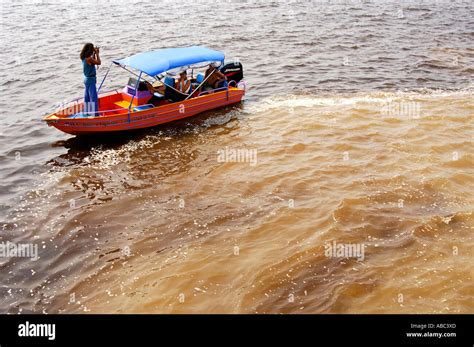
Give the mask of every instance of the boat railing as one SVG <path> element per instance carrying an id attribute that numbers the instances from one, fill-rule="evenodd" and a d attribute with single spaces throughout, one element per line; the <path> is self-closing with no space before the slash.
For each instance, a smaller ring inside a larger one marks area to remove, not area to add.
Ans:
<path id="1" fill-rule="evenodd" d="M 70 100 L 70 101 L 65 103 L 65 107 L 66 106 L 73 103 L 80 103 L 78 102 L 84 99 L 84 96 L 83 96 Z M 101 91 L 97 94 L 100 95 L 105 94 L 113 92 L 116 92 L 118 94 L 120 93 L 118 89 L 111 89 L 109 90 Z"/>
<path id="2" fill-rule="evenodd" d="M 222 87 L 214 89 L 203 91 L 198 94 L 198 96 L 200 96 L 216 92 L 220 91 L 227 90 L 229 89 L 227 85 L 226 87 Z"/>
<path id="3" fill-rule="evenodd" d="M 106 115 L 110 113 L 118 112 L 123 111 L 128 109 L 120 108 L 116 108 L 118 109 L 113 109 L 103 110 L 92 112 L 84 112 L 91 115 L 99 114 Z M 78 111 L 80 112 L 74 112 L 66 113 L 67 116 L 71 116 L 81 112 L 83 111 Z M 60 112 L 57 114 L 64 114 L 64 112 Z M 124 114 L 126 114 L 125 112 Z"/>
<path id="4" fill-rule="evenodd" d="M 71 100 L 62 104 L 58 104 L 58 105 L 55 112 L 57 114 L 63 114 L 65 113 L 67 109 L 74 108 L 75 111 L 70 115 L 83 111 L 78 108 L 79 104 L 84 101 L 84 97 L 83 96 Z M 107 113 L 112 112 L 121 111 L 124 109 L 122 108 L 118 109 L 114 109 L 92 112 L 88 112 L 92 114 L 95 113 Z M 98 95 L 100 95 L 115 92 L 116 94 L 120 94 L 120 91 L 117 89 L 112 89 L 108 90 L 105 90 L 98 93 Z"/>
<path id="5" fill-rule="evenodd" d="M 58 105 L 57 109 L 59 109 L 63 110 L 68 108 L 73 107 L 80 104 L 80 102 L 83 102 L 84 98 L 84 96 L 83 96 L 71 100 L 63 104 Z M 108 90 L 101 91 L 97 94 L 100 95 L 106 94 L 108 93 L 115 92 L 116 94 L 120 94 L 120 91 L 117 89 L 110 89 Z M 110 112 L 120 110 L 118 109 L 116 110 L 106 110 L 101 112 Z"/>
<path id="6" fill-rule="evenodd" d="M 124 108 L 118 108 L 116 109 L 112 109 L 100 111 L 94 112 L 95 113 L 105 113 L 103 114 L 110 112 L 114 112 L 128 110 Z"/>
<path id="7" fill-rule="evenodd" d="M 230 80 L 232 81 L 229 81 L 227 86 L 209 90 L 203 91 L 198 94 L 198 96 L 200 96 L 216 92 L 226 90 L 228 91 L 230 87 L 238 88 L 238 86 L 240 83 L 240 82 L 238 83 L 234 80 Z M 244 82 L 243 84 L 245 89 L 246 89 L 246 86 Z M 243 82 L 242 80 L 241 82 Z"/>

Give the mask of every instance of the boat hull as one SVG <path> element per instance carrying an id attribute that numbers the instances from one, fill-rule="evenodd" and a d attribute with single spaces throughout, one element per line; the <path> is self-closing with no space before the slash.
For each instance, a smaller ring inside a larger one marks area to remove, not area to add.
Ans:
<path id="1" fill-rule="evenodd" d="M 226 90 L 204 95 L 180 102 L 172 103 L 149 109 L 129 113 L 125 111 L 123 114 L 117 114 L 106 116 L 83 118 L 72 118 L 62 117 L 55 114 L 48 115 L 44 119 L 49 125 L 54 127 L 63 132 L 73 135 L 85 135 L 134 130 L 157 126 L 158 125 L 190 117 L 206 111 L 237 103 L 241 101 L 244 95 L 244 90 L 237 88 L 230 88 Z"/>

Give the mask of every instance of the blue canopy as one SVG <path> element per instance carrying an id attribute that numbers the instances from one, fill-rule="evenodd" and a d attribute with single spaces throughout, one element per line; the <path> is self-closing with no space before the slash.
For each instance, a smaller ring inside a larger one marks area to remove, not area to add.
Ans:
<path id="1" fill-rule="evenodd" d="M 193 47 L 175 48 L 169 48 L 140 53 L 123 59 L 112 61 L 116 64 L 119 64 L 124 66 L 128 66 L 145 73 L 150 76 L 155 76 L 163 72 L 176 68 L 203 62 L 207 62 L 224 61 L 224 53 L 199 46 L 191 46 Z"/>

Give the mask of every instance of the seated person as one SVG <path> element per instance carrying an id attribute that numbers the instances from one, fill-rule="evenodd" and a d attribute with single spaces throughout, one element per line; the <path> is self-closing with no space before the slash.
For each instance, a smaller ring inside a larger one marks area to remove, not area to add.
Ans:
<path id="1" fill-rule="evenodd" d="M 209 77 L 206 82 L 206 85 L 212 89 L 215 89 L 226 85 L 226 76 L 218 70 L 217 69 L 215 64 L 210 64 L 208 69 L 207 69 L 205 74 L 205 78 Z"/>
<path id="2" fill-rule="evenodd" d="M 159 102 L 162 101 L 165 94 L 166 85 L 164 84 L 161 85 L 157 87 L 153 86 L 150 82 L 145 81 L 146 86 L 148 90 L 152 95 L 151 100 L 150 98 L 149 103 L 155 105 Z"/>
<path id="3" fill-rule="evenodd" d="M 180 76 L 177 82 L 177 87 L 176 89 L 182 93 L 187 94 L 189 94 L 191 91 L 191 81 L 187 79 L 187 75 L 186 70 L 185 70 L 180 73 Z"/>

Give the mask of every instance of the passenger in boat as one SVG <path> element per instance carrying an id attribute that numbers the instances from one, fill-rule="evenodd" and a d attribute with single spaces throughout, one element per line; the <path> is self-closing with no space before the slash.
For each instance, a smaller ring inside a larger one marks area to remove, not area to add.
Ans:
<path id="1" fill-rule="evenodd" d="M 146 86 L 148 90 L 152 95 L 151 99 L 148 102 L 156 106 L 163 100 L 165 93 L 166 86 L 163 84 L 157 87 L 153 86 L 150 82 L 145 81 Z"/>
<path id="2" fill-rule="evenodd" d="M 187 75 L 186 70 L 183 70 L 180 74 L 177 84 L 177 90 L 178 90 L 183 93 L 188 94 L 190 93 L 191 89 L 191 81 L 187 79 Z"/>
<path id="3" fill-rule="evenodd" d="M 218 70 L 217 71 L 217 66 L 214 64 L 210 64 L 205 74 L 205 78 L 208 78 L 205 84 L 206 85 L 204 89 L 215 89 L 221 87 L 227 83 L 226 76 Z M 209 78 L 207 77 L 210 76 Z"/>
<path id="4" fill-rule="evenodd" d="M 89 113 L 98 116 L 98 112 L 99 108 L 98 103 L 98 98 L 96 84 L 96 65 L 101 65 L 101 61 L 99 51 L 99 47 L 94 47 L 93 43 L 86 43 L 81 51 L 80 56 L 83 66 L 84 82 L 85 86 L 84 105 L 84 109 L 85 113 Z"/>
<path id="5" fill-rule="evenodd" d="M 153 93 L 158 93 L 162 95 L 166 94 L 165 93 L 165 89 L 167 87 L 163 84 L 157 87 L 153 86 L 152 84 L 147 81 L 145 81 L 146 86 L 150 93 L 155 94 Z"/>

